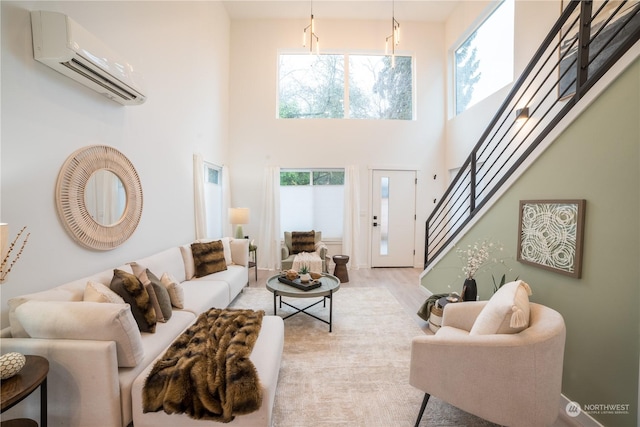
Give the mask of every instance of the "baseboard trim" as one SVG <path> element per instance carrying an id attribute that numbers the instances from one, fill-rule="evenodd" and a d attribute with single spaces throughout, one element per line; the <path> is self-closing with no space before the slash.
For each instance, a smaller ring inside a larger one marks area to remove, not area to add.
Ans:
<path id="1" fill-rule="evenodd" d="M 580 427 L 604 427 L 604 426 L 585 412 L 581 411 L 577 416 L 568 416 L 567 407 L 573 402 L 564 395 L 561 395 L 559 414 L 557 422 L 554 424 L 555 426 Z"/>

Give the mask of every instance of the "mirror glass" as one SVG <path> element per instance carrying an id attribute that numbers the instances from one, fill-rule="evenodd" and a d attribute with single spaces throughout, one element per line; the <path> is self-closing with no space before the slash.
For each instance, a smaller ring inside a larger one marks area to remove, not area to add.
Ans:
<path id="1" fill-rule="evenodd" d="M 114 173 L 106 169 L 99 169 L 91 175 L 85 187 L 85 203 L 87 210 L 93 219 L 99 224 L 105 226 L 110 226 L 116 224 L 122 217 L 125 211 L 127 198 L 125 189 L 122 180 Z"/>

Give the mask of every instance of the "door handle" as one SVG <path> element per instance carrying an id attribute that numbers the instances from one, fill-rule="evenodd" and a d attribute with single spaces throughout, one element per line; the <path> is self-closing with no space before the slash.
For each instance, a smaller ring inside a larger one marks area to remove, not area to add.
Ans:
<path id="1" fill-rule="evenodd" d="M 373 225 L 375 227 L 377 227 L 378 223 L 376 222 L 374 222 Z"/>

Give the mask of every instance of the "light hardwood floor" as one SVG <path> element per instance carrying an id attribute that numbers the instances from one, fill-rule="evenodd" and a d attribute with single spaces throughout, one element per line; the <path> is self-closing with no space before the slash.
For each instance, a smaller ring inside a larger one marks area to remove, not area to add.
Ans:
<path id="1" fill-rule="evenodd" d="M 416 314 L 418 310 L 427 298 L 427 294 L 419 285 L 419 276 L 422 270 L 413 268 L 365 268 L 356 270 L 349 270 L 349 282 L 340 285 L 343 287 L 383 287 L 387 288 L 403 307 L 409 316 L 414 319 L 419 326 L 427 333 L 432 333 L 428 328 L 428 324 Z M 249 287 L 265 287 L 267 279 L 278 273 L 272 270 L 257 270 L 257 279 L 253 267 L 249 272 L 250 280 Z"/>

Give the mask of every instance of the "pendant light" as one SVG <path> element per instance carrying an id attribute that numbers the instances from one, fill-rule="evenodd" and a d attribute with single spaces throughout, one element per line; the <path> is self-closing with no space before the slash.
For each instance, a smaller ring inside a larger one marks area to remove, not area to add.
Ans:
<path id="1" fill-rule="evenodd" d="M 313 3 L 311 0 L 311 5 L 310 24 L 304 28 L 303 33 L 303 47 L 307 47 L 307 31 L 309 31 L 309 51 L 311 54 L 314 53 L 314 38 L 315 40 L 315 53 L 319 55 L 319 39 L 315 32 L 315 27 L 313 11 Z"/>
<path id="2" fill-rule="evenodd" d="M 400 40 L 400 26 L 399 22 L 395 18 L 395 0 L 392 3 L 392 34 L 386 37 L 385 44 L 385 55 L 389 55 L 389 43 L 391 40 L 391 67 L 395 69 L 395 46 L 399 44 Z"/>

